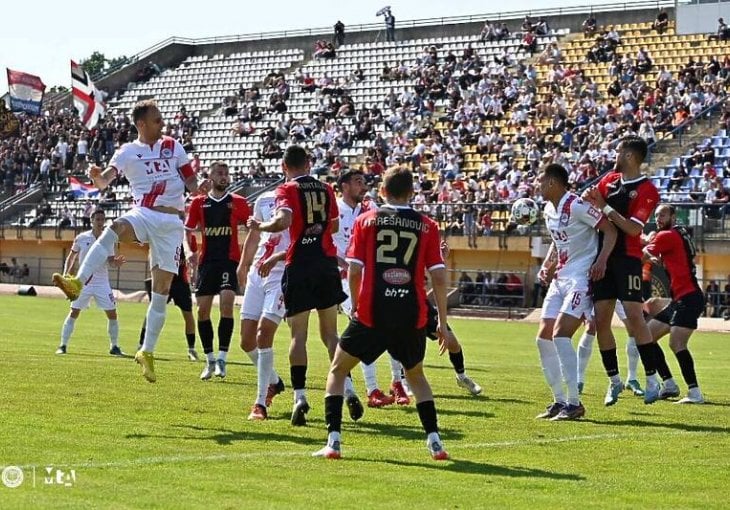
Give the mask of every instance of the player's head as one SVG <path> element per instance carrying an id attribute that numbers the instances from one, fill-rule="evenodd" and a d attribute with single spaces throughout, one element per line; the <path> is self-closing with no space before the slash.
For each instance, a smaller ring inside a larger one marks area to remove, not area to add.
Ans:
<path id="1" fill-rule="evenodd" d="M 567 170 L 561 165 L 553 163 L 545 166 L 541 169 L 538 179 L 541 195 L 547 200 L 562 197 L 569 186 Z"/>
<path id="2" fill-rule="evenodd" d="M 97 209 L 92 212 L 90 217 L 93 227 L 98 228 L 103 228 L 105 223 L 106 219 L 105 213 L 103 209 Z"/>
<path id="3" fill-rule="evenodd" d="M 368 189 L 365 181 L 364 172 L 357 170 L 347 170 L 338 177 L 338 185 L 343 197 L 350 201 L 357 203 L 360 203 Z"/>
<path id="4" fill-rule="evenodd" d="M 662 204 L 657 207 L 655 214 L 655 220 L 658 230 L 667 230 L 671 228 L 675 225 L 676 219 L 676 211 L 675 207 L 669 204 Z"/>
<path id="5" fill-rule="evenodd" d="M 132 119 L 134 124 L 137 129 L 140 138 L 147 142 L 158 140 L 161 136 L 164 125 L 161 114 L 154 100 L 143 100 L 135 104 L 132 111 Z"/>
<path id="6" fill-rule="evenodd" d="M 639 136 L 629 135 L 622 138 L 617 150 L 616 161 L 616 169 L 623 173 L 634 170 L 639 169 L 646 157 L 648 152 L 648 146 L 645 140 Z"/>
<path id="7" fill-rule="evenodd" d="M 228 164 L 222 161 L 214 161 L 209 168 L 209 177 L 212 181 L 213 187 L 216 191 L 223 192 L 227 189 L 230 183 Z"/>
<path id="8" fill-rule="evenodd" d="M 407 168 L 401 167 L 394 167 L 385 172 L 383 180 L 383 191 L 387 201 L 406 202 L 410 201 L 413 194 L 413 178 L 412 174 Z"/>
<path id="9" fill-rule="evenodd" d="M 285 151 L 282 163 L 282 167 L 287 177 L 290 178 L 301 175 L 305 175 L 309 173 L 310 161 L 307 153 L 303 147 L 296 145 L 290 145 Z"/>

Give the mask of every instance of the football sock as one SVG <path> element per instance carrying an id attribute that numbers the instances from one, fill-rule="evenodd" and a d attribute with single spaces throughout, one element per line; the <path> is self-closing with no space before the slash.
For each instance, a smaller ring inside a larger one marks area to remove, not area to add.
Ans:
<path id="1" fill-rule="evenodd" d="M 168 296 L 158 293 L 152 292 L 151 299 L 147 312 L 146 321 L 146 331 L 142 349 L 143 352 L 153 353 L 166 319 L 166 307 Z"/>
<path id="2" fill-rule="evenodd" d="M 270 347 L 265 349 L 258 349 L 257 378 L 257 398 L 256 403 L 265 406 L 266 404 L 266 398 L 271 378 L 271 373 L 273 369 L 273 351 Z"/>
<path id="3" fill-rule="evenodd" d="M 354 386 L 352 379 L 350 375 L 348 375 L 345 379 L 344 383 L 344 387 L 345 395 L 349 397 L 355 395 L 355 391 Z"/>
<path id="4" fill-rule="evenodd" d="M 698 387 L 697 377 L 696 376 L 693 359 L 688 349 L 684 349 L 684 350 L 674 353 L 679 363 L 682 374 L 685 381 L 690 389 Z"/>
<path id="5" fill-rule="evenodd" d="M 219 351 L 223 351 L 228 352 L 234 327 L 234 319 L 227 317 L 220 317 L 218 325 L 218 329 Z"/>
<path id="6" fill-rule="evenodd" d="M 290 376 L 294 393 L 294 397 L 295 401 L 302 398 L 306 398 L 305 388 L 306 382 L 306 377 L 307 365 L 297 365 L 290 367 Z"/>
<path id="7" fill-rule="evenodd" d="M 363 374 L 367 390 L 367 394 L 370 395 L 374 390 L 378 388 L 377 383 L 376 370 L 376 366 L 374 361 L 373 363 L 368 365 L 364 363 L 361 364 Z"/>
<path id="8" fill-rule="evenodd" d="M 195 345 L 195 339 L 196 337 L 194 332 L 192 333 L 186 333 L 186 338 L 188 349 L 194 349 Z"/>
<path id="9" fill-rule="evenodd" d="M 558 357 L 563 380 L 566 384 L 568 396 L 568 403 L 572 405 L 578 405 L 580 402 L 578 395 L 577 376 L 577 356 L 572 344 L 571 338 L 565 337 L 555 337 L 553 341 Z"/>
<path id="10" fill-rule="evenodd" d="M 434 400 L 427 400 L 416 404 L 417 411 L 424 430 L 427 434 L 438 433 L 437 416 Z"/>
<path id="11" fill-rule="evenodd" d="M 259 349 L 254 349 L 250 351 L 244 351 L 247 356 L 249 357 L 252 362 L 253 366 L 258 366 Z"/>
<path id="12" fill-rule="evenodd" d="M 114 319 L 108 319 L 108 327 L 107 329 L 110 341 L 111 346 L 114 347 L 118 346 L 119 329 L 119 325 L 118 320 Z"/>
<path id="13" fill-rule="evenodd" d="M 615 377 L 619 375 L 618 362 L 616 348 L 605 350 L 600 351 L 603 365 L 607 375 L 613 382 Z M 617 380 L 620 381 L 620 378 Z"/>
<path id="14" fill-rule="evenodd" d="M 578 375 L 577 373 L 578 382 L 585 382 L 585 375 L 592 353 L 595 336 L 584 332 L 579 342 L 577 352 L 577 359 Z"/>
<path id="15" fill-rule="evenodd" d="M 553 342 L 549 340 L 538 338 L 537 343 L 539 353 L 542 367 L 545 378 L 552 391 L 555 402 L 565 402 L 566 400 L 562 385 L 560 363 L 557 350 Z"/>
<path id="16" fill-rule="evenodd" d="M 637 372 L 638 364 L 640 357 L 636 342 L 634 337 L 629 336 L 627 340 L 626 348 L 627 360 L 627 380 L 638 380 Z"/>
<path id="17" fill-rule="evenodd" d="M 656 341 L 652 344 L 654 345 L 656 368 L 657 372 L 663 381 L 667 381 L 673 377 L 670 369 L 668 365 L 663 351 L 660 345 Z"/>
<path id="18" fill-rule="evenodd" d="M 344 397 L 341 395 L 325 395 L 325 420 L 327 427 L 328 433 L 332 433 L 334 432 L 339 433 L 341 430 L 342 412 Z"/>
<path id="19" fill-rule="evenodd" d="M 389 357 L 390 361 L 391 368 L 392 382 L 400 382 L 402 378 L 402 367 L 399 361 L 398 361 L 392 357 Z"/>
<path id="20" fill-rule="evenodd" d="M 225 362 L 227 361 L 227 357 L 228 351 L 219 350 L 218 354 L 217 359 Z"/>
<path id="21" fill-rule="evenodd" d="M 64 322 L 62 327 L 61 338 L 61 345 L 67 346 L 70 338 L 74 330 L 75 324 L 76 319 L 69 316 L 67 316 Z"/>
<path id="22" fill-rule="evenodd" d="M 464 374 L 465 371 L 464 362 L 463 350 L 458 351 L 460 352 L 454 353 L 449 352 L 449 358 L 452 365 L 457 375 Z"/>
<path id="23" fill-rule="evenodd" d="M 203 321 L 198 321 L 198 332 L 203 350 L 206 355 L 213 352 L 213 344 L 214 334 L 211 320 L 205 320 Z"/>
<path id="24" fill-rule="evenodd" d="M 106 264 L 108 257 L 114 254 L 114 247 L 118 240 L 118 236 L 111 228 L 107 227 L 96 241 L 92 245 L 80 266 L 76 277 L 84 284 L 90 279 L 94 272 Z"/>
<path id="25" fill-rule="evenodd" d="M 654 374 L 656 373 L 655 360 L 655 353 L 653 345 L 653 342 L 651 342 L 646 344 L 640 345 L 637 344 L 637 348 L 644 368 L 647 379 L 647 384 L 650 380 L 654 380 Z"/>

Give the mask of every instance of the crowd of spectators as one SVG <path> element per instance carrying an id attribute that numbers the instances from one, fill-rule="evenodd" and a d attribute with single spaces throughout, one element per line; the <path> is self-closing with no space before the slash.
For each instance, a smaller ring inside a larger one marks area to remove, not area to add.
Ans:
<path id="1" fill-rule="evenodd" d="M 515 306 L 519 307 L 526 306 L 525 299 L 525 286 L 522 278 L 513 272 L 495 273 L 480 271 L 475 274 L 474 279 L 468 272 L 462 272 L 458 282 L 458 288 L 460 295 L 460 304 L 465 305 L 492 306 Z"/>

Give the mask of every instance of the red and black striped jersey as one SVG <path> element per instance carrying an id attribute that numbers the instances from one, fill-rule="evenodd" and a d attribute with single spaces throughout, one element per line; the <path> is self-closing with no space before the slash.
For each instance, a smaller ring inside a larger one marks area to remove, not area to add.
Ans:
<path id="1" fill-rule="evenodd" d="M 240 258 L 240 246 L 238 240 L 238 225 L 246 223 L 251 213 L 250 208 L 245 198 L 239 195 L 226 193 L 222 198 L 217 199 L 209 195 L 195 197 L 190 205 L 185 225 L 190 230 L 199 228 L 202 234 L 202 240 L 199 258 L 199 265 L 207 263 L 231 260 L 237 262 Z"/>

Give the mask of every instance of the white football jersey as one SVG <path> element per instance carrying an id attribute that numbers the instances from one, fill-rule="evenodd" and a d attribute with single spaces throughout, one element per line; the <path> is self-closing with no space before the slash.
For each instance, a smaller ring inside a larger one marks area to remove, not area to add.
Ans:
<path id="1" fill-rule="evenodd" d="M 369 211 L 372 207 L 369 202 L 365 203 L 358 203 L 354 209 L 344 202 L 343 198 L 338 198 L 337 203 L 339 214 L 339 225 L 338 232 L 333 235 L 333 240 L 337 249 L 337 256 L 345 260 L 347 250 L 352 233 L 355 221 L 361 213 Z"/>
<path id="2" fill-rule="evenodd" d="M 143 143 L 138 140 L 125 144 L 114 153 L 109 165 L 117 169 L 118 173 L 125 176 L 129 183 L 135 206 L 151 208 L 157 206 L 172 207 L 180 211 L 184 211 L 184 198 L 185 186 L 181 171 L 186 165 L 190 165 L 187 154 L 179 142 L 169 137 L 163 137 L 152 146 Z M 192 168 L 185 169 L 192 172 Z"/>
<path id="3" fill-rule="evenodd" d="M 89 230 L 81 233 L 76 236 L 73 242 L 71 250 L 79 254 L 78 266 L 80 266 L 86 258 L 91 246 L 97 239 L 94 235 L 93 231 Z M 106 263 L 93 273 L 91 278 L 86 285 L 99 285 L 104 284 L 108 285 L 109 282 L 108 267 Z"/>
<path id="4" fill-rule="evenodd" d="M 289 228 L 277 233 L 261 232 L 260 239 L 253 263 L 250 271 L 257 271 L 263 261 L 275 254 L 281 252 L 285 252 L 288 248 L 290 243 Z M 270 220 L 274 216 L 276 209 L 275 191 L 271 191 L 262 194 L 255 200 L 253 211 L 253 215 L 256 220 L 260 222 L 265 222 Z M 268 279 L 281 279 L 285 266 L 283 262 L 276 264 L 269 275 Z"/>
<path id="5" fill-rule="evenodd" d="M 595 229 L 603 217 L 601 212 L 575 194 L 568 192 L 561 199 L 556 209 L 550 201 L 546 202 L 544 210 L 544 218 L 557 252 L 558 260 L 555 277 L 572 279 L 579 281 L 587 278 L 590 268 L 594 262 L 598 252 L 598 233 Z"/>

